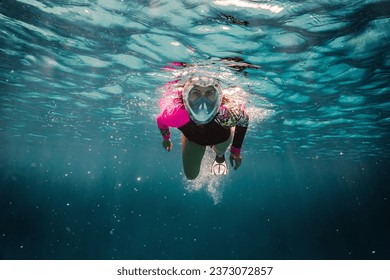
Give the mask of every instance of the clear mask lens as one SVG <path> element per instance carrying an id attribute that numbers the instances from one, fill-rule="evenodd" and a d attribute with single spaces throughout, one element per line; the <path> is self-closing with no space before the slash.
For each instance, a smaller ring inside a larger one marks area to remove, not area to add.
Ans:
<path id="1" fill-rule="evenodd" d="M 207 83 L 203 83 L 199 84 L 199 80 L 192 81 L 193 84 L 190 82 L 185 86 L 183 94 L 184 104 L 192 120 L 199 124 L 204 124 L 210 122 L 214 118 L 218 111 L 222 98 L 222 91 L 219 85 L 215 80 L 207 78 Z M 205 79 L 199 78 L 203 81 Z"/>

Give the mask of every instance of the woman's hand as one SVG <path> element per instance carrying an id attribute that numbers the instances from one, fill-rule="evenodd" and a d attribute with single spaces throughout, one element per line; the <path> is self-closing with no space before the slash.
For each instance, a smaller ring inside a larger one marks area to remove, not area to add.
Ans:
<path id="1" fill-rule="evenodd" d="M 242 158 L 241 154 L 239 154 L 231 153 L 230 156 L 230 160 L 231 166 L 235 169 L 233 170 L 237 170 L 241 164 L 242 160 Z"/>
<path id="2" fill-rule="evenodd" d="M 163 148 L 169 152 L 172 150 L 172 143 L 170 139 L 166 140 L 164 139 L 162 142 L 162 144 Z"/>

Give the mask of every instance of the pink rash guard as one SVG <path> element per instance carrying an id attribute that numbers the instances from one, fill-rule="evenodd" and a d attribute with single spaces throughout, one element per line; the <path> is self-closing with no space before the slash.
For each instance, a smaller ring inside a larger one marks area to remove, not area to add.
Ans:
<path id="1" fill-rule="evenodd" d="M 175 127 L 177 128 L 182 126 L 189 122 L 190 122 L 190 117 L 188 113 L 185 109 L 184 105 L 180 106 L 182 107 L 178 107 L 173 110 L 173 112 L 169 113 L 168 114 L 167 110 L 164 111 L 156 118 L 158 127 L 161 130 L 165 130 L 170 128 L 168 127 Z M 166 139 L 170 139 L 168 138 L 163 138 Z"/>

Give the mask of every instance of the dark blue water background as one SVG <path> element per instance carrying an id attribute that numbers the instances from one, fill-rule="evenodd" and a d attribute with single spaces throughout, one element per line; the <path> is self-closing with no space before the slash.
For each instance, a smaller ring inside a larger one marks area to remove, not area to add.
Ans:
<path id="1" fill-rule="evenodd" d="M 390 133 L 390 43 L 390 1 L 384 1 L 123 1 L 105 0 L 87 1 L 1 0 L 0 9 L 0 258 L 5 259 L 390 259 L 390 191 L 389 187 Z M 173 152 L 167 153 L 161 148 L 161 137 L 154 120 L 158 112 L 157 102 L 161 95 L 157 88 L 174 78 L 174 73 L 161 71 L 161 67 L 173 61 L 203 64 L 203 68 L 246 90 L 251 122 L 244 145 L 242 167 L 225 178 L 216 178 L 207 173 L 213 155 L 207 152 L 201 176 L 194 182 L 188 183 L 182 175 L 180 133 L 172 130 Z M 260 68 L 238 72 L 220 62 L 220 58 L 235 57 Z"/>

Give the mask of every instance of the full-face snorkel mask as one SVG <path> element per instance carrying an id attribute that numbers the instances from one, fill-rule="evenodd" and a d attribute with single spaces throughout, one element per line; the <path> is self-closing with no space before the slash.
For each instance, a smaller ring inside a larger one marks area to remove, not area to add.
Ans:
<path id="1" fill-rule="evenodd" d="M 205 124 L 211 121 L 217 114 L 222 101 L 222 89 L 219 83 L 216 79 L 208 77 L 200 76 L 196 76 L 194 77 L 190 77 L 185 84 L 183 90 L 183 102 L 186 109 L 189 114 L 190 118 L 196 123 L 200 125 Z M 207 90 L 203 88 L 209 87 L 210 88 Z"/>

